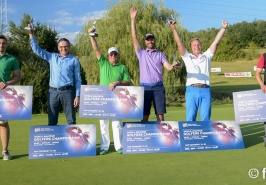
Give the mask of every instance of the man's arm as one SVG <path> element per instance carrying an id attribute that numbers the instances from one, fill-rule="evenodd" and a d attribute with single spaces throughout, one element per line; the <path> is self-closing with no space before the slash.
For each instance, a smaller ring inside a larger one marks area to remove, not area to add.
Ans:
<path id="1" fill-rule="evenodd" d="M 168 62 L 164 62 L 163 65 L 168 71 L 172 71 L 174 69 L 180 69 L 181 67 L 182 66 L 173 65 Z"/>
<path id="2" fill-rule="evenodd" d="M 74 100 L 74 106 L 76 109 L 79 105 L 80 101 L 80 97 L 81 81 L 82 83 L 80 72 L 80 63 L 78 59 L 77 59 L 76 63 L 74 67 L 74 81 L 73 83 L 75 84 L 76 96 Z"/>
<path id="3" fill-rule="evenodd" d="M 265 86 L 263 81 L 261 77 L 261 74 L 263 70 L 262 68 L 257 68 L 255 74 L 256 79 L 258 82 L 260 86 L 263 93 L 266 93 L 266 86 Z"/>
<path id="4" fill-rule="evenodd" d="M 0 90 L 4 89 L 7 85 L 13 85 L 20 81 L 21 79 L 21 72 L 18 68 L 18 70 L 14 70 L 13 73 L 13 78 L 6 82 L 0 82 Z"/>
<path id="5" fill-rule="evenodd" d="M 215 53 L 217 49 L 217 46 L 220 41 L 224 35 L 225 32 L 227 27 L 228 27 L 228 22 L 225 20 L 223 20 L 222 23 L 222 27 L 216 36 L 215 39 L 211 45 L 210 48 L 212 54 L 216 54 Z"/>
<path id="6" fill-rule="evenodd" d="M 168 25 L 169 25 L 173 32 L 174 38 L 178 48 L 178 50 L 181 56 L 184 56 L 186 51 L 186 49 L 180 38 L 180 37 L 177 31 L 175 26 L 176 22 L 172 20 L 170 20 L 169 22 L 168 20 Z"/>
<path id="7" fill-rule="evenodd" d="M 117 81 L 119 80 L 110 83 L 109 85 L 109 89 L 112 90 L 114 90 L 116 86 L 130 86 L 130 77 L 128 71 L 126 67 L 125 67 L 121 70 L 123 74 L 123 76 L 122 80 L 120 79 L 122 81 Z"/>
<path id="8" fill-rule="evenodd" d="M 34 28 L 32 24 L 28 24 L 28 28 L 32 31 L 29 32 L 30 44 L 33 51 L 33 52 L 43 59 L 49 62 L 50 59 L 52 55 L 51 53 L 47 51 L 42 49 L 38 44 L 35 37 L 34 32 Z"/>
<path id="9" fill-rule="evenodd" d="M 18 68 L 18 70 L 14 70 L 13 73 L 13 78 L 6 82 L 7 85 L 13 85 L 20 81 L 21 79 L 21 72 Z"/>
<path id="10" fill-rule="evenodd" d="M 100 51 L 96 40 L 95 37 L 90 36 L 91 43 L 95 54 L 97 59 L 99 60 L 101 56 L 101 51 Z M 95 28 L 91 27 L 93 28 L 89 28 L 88 32 L 91 33 L 95 31 Z"/>
<path id="11" fill-rule="evenodd" d="M 139 41 L 137 37 L 136 24 L 137 9 L 134 7 L 133 6 L 130 10 L 131 20 L 131 24 L 132 38 L 135 51 L 136 52 L 138 52 L 141 48 L 140 42 Z"/>
<path id="12" fill-rule="evenodd" d="M 114 90 L 116 86 L 130 86 L 130 82 L 124 81 L 113 81 L 115 82 L 111 82 L 108 86 L 111 91 L 113 91 Z"/>

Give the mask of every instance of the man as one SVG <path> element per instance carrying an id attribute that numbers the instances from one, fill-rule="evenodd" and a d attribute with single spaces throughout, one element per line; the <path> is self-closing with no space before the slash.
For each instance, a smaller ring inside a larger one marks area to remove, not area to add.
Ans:
<path id="1" fill-rule="evenodd" d="M 7 38 L 3 35 L 0 35 L 0 90 L 6 89 L 5 88 L 9 85 L 13 85 L 20 81 L 21 79 L 21 74 L 18 61 L 12 56 L 5 52 L 8 46 Z M 3 160 L 9 160 L 12 158 L 8 150 L 8 146 L 10 137 L 10 129 L 7 120 L 0 120 L 0 133 L 2 145 L 2 150 Z M 13 74 L 12 80 L 11 78 L 10 80 L 11 74 L 12 72 Z"/>
<path id="2" fill-rule="evenodd" d="M 100 85 L 109 86 L 109 90 L 113 91 L 117 85 L 126 86 L 130 86 L 130 79 L 128 71 L 126 67 L 118 62 L 120 54 L 118 49 L 116 47 L 112 47 L 108 49 L 108 53 L 107 58 L 102 54 L 99 48 L 94 36 L 90 36 L 91 43 L 100 69 Z M 101 148 L 100 155 L 104 155 L 108 152 L 110 144 L 109 127 L 109 119 L 100 119 L 101 141 Z M 112 124 L 114 143 L 115 149 L 118 154 L 122 154 L 122 132 L 123 124 L 121 119 L 113 119 Z M 91 28 L 87 31 L 92 34 L 95 30 L 95 28 Z"/>
<path id="3" fill-rule="evenodd" d="M 222 38 L 225 32 L 228 25 L 228 21 L 222 21 L 222 27 L 218 33 L 215 39 L 207 51 L 203 53 L 201 52 L 202 46 L 201 41 L 197 38 L 192 39 L 190 44 L 192 52 L 193 53 L 189 53 L 183 44 L 177 31 L 175 27 L 176 22 L 172 20 L 168 22 L 168 23 L 172 30 L 174 35 L 174 38 L 177 44 L 179 52 L 186 66 L 187 74 L 186 91 L 185 95 L 186 103 L 186 121 L 196 121 L 197 113 L 199 107 L 200 111 L 200 121 L 209 121 L 211 114 L 211 105 L 212 97 L 211 99 L 210 80 L 210 63 L 216 51 L 218 44 Z"/>
<path id="4" fill-rule="evenodd" d="M 169 71 L 179 68 L 178 66 L 174 66 L 169 63 L 164 53 L 161 52 L 156 49 L 156 41 L 155 36 L 151 33 L 147 33 L 144 37 L 146 49 L 142 48 L 138 38 L 137 37 L 136 25 L 137 9 L 133 6 L 130 11 L 131 17 L 131 26 L 133 43 L 136 54 L 139 61 L 140 77 L 140 85 L 144 87 L 144 110 L 143 123 L 148 121 L 152 104 L 152 102 L 154 107 L 157 121 L 164 121 L 164 115 L 166 112 L 166 106 L 165 89 L 163 83 L 163 66 Z"/>
<path id="5" fill-rule="evenodd" d="M 265 68 L 266 54 L 262 54 L 259 58 L 256 70 L 256 74 L 255 72 L 256 79 L 260 86 L 263 93 L 266 93 L 266 76 L 264 71 L 264 82 L 262 79 L 261 74 Z M 264 122 L 264 126 L 265 134 L 263 138 L 265 147 L 266 147 L 266 122 Z"/>
<path id="6" fill-rule="evenodd" d="M 31 24 L 27 26 L 32 30 L 29 34 L 30 39 L 30 43 L 34 53 L 43 59 L 49 62 L 50 66 L 50 78 L 49 85 L 50 85 L 48 97 L 48 125 L 53 126 L 58 124 L 58 117 L 61 105 L 62 105 L 65 113 L 68 124 L 76 124 L 76 109 L 79 105 L 80 89 L 81 85 L 80 68 L 80 64 L 78 59 L 69 53 L 70 46 L 70 42 L 65 38 L 61 38 L 58 42 L 58 49 L 59 53 L 51 53 L 45 50 L 41 49 L 36 40 L 34 36 L 33 29 Z"/>

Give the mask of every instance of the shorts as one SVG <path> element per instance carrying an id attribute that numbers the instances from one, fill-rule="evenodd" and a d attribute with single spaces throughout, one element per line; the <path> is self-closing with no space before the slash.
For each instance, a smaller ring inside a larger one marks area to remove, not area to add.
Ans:
<path id="1" fill-rule="evenodd" d="M 8 121 L 9 120 L 0 120 L 0 124 L 6 124 Z"/>
<path id="2" fill-rule="evenodd" d="M 153 103 L 155 114 L 165 114 L 166 112 L 166 105 L 165 90 L 164 86 L 160 85 L 161 86 L 144 86 L 144 115 L 150 115 L 150 110 Z"/>

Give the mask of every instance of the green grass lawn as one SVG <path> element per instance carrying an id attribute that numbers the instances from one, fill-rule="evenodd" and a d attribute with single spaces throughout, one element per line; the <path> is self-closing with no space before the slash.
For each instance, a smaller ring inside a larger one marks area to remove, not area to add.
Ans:
<path id="1" fill-rule="evenodd" d="M 248 175 L 249 169 L 256 168 L 261 172 L 263 168 L 266 168 L 265 155 L 266 150 L 262 141 L 262 136 L 264 135 L 262 123 L 245 124 L 241 126 L 241 130 L 246 148 L 242 150 L 209 151 L 195 152 L 184 152 L 168 153 L 120 155 L 115 152 L 112 144 L 109 154 L 104 156 L 82 157 L 76 158 L 44 159 L 28 160 L 29 134 L 30 126 L 43 125 L 47 125 L 47 115 L 33 115 L 32 120 L 22 121 L 10 121 L 11 132 L 10 151 L 13 157 L 12 161 L 4 161 L 0 160 L 1 174 L 0 172 L 1 184 L 6 185 L 44 185 L 48 184 L 63 185 L 164 185 L 174 185 L 178 184 L 183 185 L 247 185 L 254 184 L 258 185 L 266 183 L 266 179 L 262 180 L 262 174 L 256 179 L 251 179 Z M 213 107 L 212 120 L 234 120 L 234 114 L 233 105 L 218 105 Z M 175 108 L 167 108 L 168 112 L 165 117 L 167 121 L 181 121 L 185 120 L 185 108 L 181 107 Z M 97 124 L 97 148 L 99 151 L 99 130 L 98 119 L 78 118 L 78 124 Z M 65 117 L 62 113 L 60 116 L 60 123 L 65 123 Z M 151 121 L 155 121 L 155 116 L 151 116 Z"/>
<path id="2" fill-rule="evenodd" d="M 183 185 L 247 185 L 254 184 L 258 185 L 266 183 L 266 179 L 262 179 L 262 169 L 266 167 L 266 163 L 264 157 L 266 150 L 263 144 L 262 138 L 264 134 L 262 123 L 245 124 L 241 125 L 241 129 L 246 149 L 240 150 L 230 150 L 191 152 L 144 154 L 120 155 L 115 152 L 112 142 L 109 153 L 104 156 L 85 157 L 57 159 L 43 159 L 29 160 L 28 155 L 30 127 L 38 125 L 47 125 L 47 115 L 33 115 L 32 120 L 22 121 L 10 121 L 11 133 L 11 137 L 9 149 L 13 157 L 12 161 L 4 161 L 0 160 L 0 166 L 2 170 L 0 174 L 1 180 L 1 184 L 10 185 L 44 185 L 48 184 L 63 185 L 108 185 L 174 185 L 178 184 Z M 251 61 L 221 62 L 212 62 L 210 67 L 222 67 L 222 73 L 211 73 L 211 86 L 213 93 L 229 93 L 248 90 L 259 89 L 259 87 L 254 76 L 253 66 L 257 65 L 257 60 Z M 234 115 L 233 104 L 227 105 L 214 105 L 212 111 L 212 120 L 234 120 Z M 185 121 L 185 107 L 167 107 L 166 121 Z M 100 143 L 98 119 L 78 118 L 78 124 L 96 124 L 97 132 L 97 151 Z M 222 75 L 226 72 L 252 72 L 253 77 L 237 78 L 227 78 Z M 248 171 L 252 168 L 257 168 L 260 172 L 259 178 L 254 179 L 249 178 Z M 66 122 L 64 114 L 61 114 L 59 123 L 63 124 Z M 156 116 L 152 115 L 150 120 L 154 121 Z"/>
<path id="3" fill-rule="evenodd" d="M 233 92 L 251 90 L 256 89 L 260 89 L 260 87 L 257 82 L 255 76 L 254 66 L 258 65 L 257 64 L 257 60 L 253 60 L 251 61 L 244 61 L 224 62 L 212 62 L 211 65 L 212 68 L 216 68 L 220 67 L 221 68 L 221 72 L 212 72 L 210 76 L 211 87 L 213 92 L 229 92 L 229 93 Z M 230 73 L 235 72 L 250 72 L 252 73 L 252 77 L 225 77 L 224 74 L 228 72 Z"/>

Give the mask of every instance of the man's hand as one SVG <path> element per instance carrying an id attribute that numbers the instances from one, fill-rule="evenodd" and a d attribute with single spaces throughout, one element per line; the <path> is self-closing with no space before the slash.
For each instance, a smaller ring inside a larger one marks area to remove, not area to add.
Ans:
<path id="1" fill-rule="evenodd" d="M 134 7 L 133 6 L 130 10 L 131 19 L 135 19 L 137 15 L 137 11 L 138 12 L 136 8 Z"/>
<path id="2" fill-rule="evenodd" d="M 266 86 L 264 85 L 262 85 L 261 88 L 262 92 L 265 93 L 266 93 Z"/>
<path id="3" fill-rule="evenodd" d="M 228 22 L 225 20 L 223 20 L 222 23 L 222 28 L 225 28 L 225 30 L 228 26 Z"/>
<path id="4" fill-rule="evenodd" d="M 92 33 L 95 32 L 96 29 L 93 27 L 92 27 L 88 29 L 88 33 Z"/>
<path id="5" fill-rule="evenodd" d="M 115 88 L 115 86 L 119 85 L 119 81 L 115 81 L 115 82 L 108 83 L 110 84 L 108 86 L 111 91 L 113 91 Z"/>
<path id="6" fill-rule="evenodd" d="M 182 68 L 182 65 L 179 61 L 175 61 L 172 63 L 173 69 L 178 69 Z"/>
<path id="7" fill-rule="evenodd" d="M 176 23 L 176 21 L 174 20 L 169 20 L 168 23 L 169 26 L 177 24 Z"/>
<path id="8" fill-rule="evenodd" d="M 7 85 L 5 82 L 0 82 L 0 90 L 4 89 Z"/>
<path id="9" fill-rule="evenodd" d="M 79 106 L 80 98 L 81 97 L 76 96 L 74 100 L 74 108 L 77 108 Z"/>

